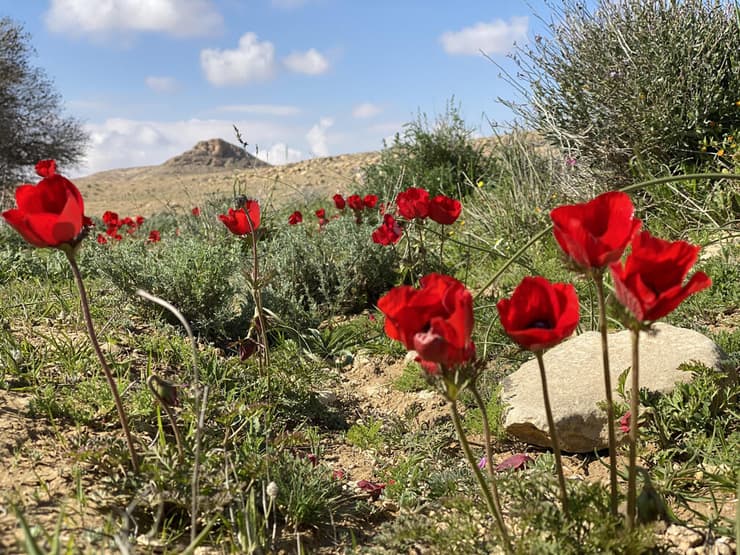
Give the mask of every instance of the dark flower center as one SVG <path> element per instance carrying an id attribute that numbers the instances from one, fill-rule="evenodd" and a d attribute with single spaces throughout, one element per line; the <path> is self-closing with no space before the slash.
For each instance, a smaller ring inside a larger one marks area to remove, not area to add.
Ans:
<path id="1" fill-rule="evenodd" d="M 535 320 L 528 325 L 527 328 L 551 329 L 555 328 L 554 327 L 549 321 L 543 320 Z"/>

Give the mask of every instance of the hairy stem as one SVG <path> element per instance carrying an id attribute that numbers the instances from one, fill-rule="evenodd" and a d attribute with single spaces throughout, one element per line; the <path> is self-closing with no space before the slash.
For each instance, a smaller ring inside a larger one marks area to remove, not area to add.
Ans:
<path id="1" fill-rule="evenodd" d="M 485 499 L 490 512 L 495 518 L 504 546 L 505 551 L 509 554 L 513 553 L 507 529 L 501 512 L 494 500 L 487 483 L 476 462 L 462 427 L 460 416 L 457 407 L 456 401 L 450 400 L 448 404 L 450 408 L 452 419 L 463 451 L 475 475 Z"/>
<path id="2" fill-rule="evenodd" d="M 95 352 L 101 365 L 115 403 L 120 423 L 125 436 L 134 472 L 138 473 L 139 469 L 138 458 L 135 450 L 126 415 L 118 390 L 116 381 L 107 363 L 100 347 L 96 333 L 93 324 L 89 308 L 89 303 L 83 280 L 74 256 L 74 254 L 65 250 L 65 253 L 68 259 L 79 291 L 82 310 L 88 333 Z"/>
<path id="3" fill-rule="evenodd" d="M 502 510 L 493 464 L 490 425 L 487 413 L 487 408 L 474 382 L 470 388 L 481 413 L 484 433 L 485 449 L 488 472 L 491 484 L 491 491 L 496 510 L 500 514 L 502 514 Z"/>
<path id="4" fill-rule="evenodd" d="M 616 453 L 616 441 L 614 412 L 608 346 L 607 321 L 605 295 L 603 281 L 603 272 L 599 271 L 593 278 L 597 291 L 599 310 L 599 327 L 601 338 L 601 342 L 604 380 L 606 399 L 609 457 L 610 497 L 610 507 L 612 515 L 616 517 L 618 512 L 617 468 Z"/>
<path id="5" fill-rule="evenodd" d="M 634 326 L 631 333 L 632 339 L 631 395 L 630 399 L 629 442 L 628 482 L 627 503 L 627 529 L 630 530 L 635 526 L 636 503 L 636 465 L 638 432 L 639 404 L 639 326 Z"/>
<path id="6" fill-rule="evenodd" d="M 567 518 L 569 515 L 566 486 L 563 469 L 561 453 L 558 439 L 551 408 L 542 351 L 535 352 L 538 363 L 540 373 L 545 409 L 552 446 L 556 462 L 556 468 L 561 495 L 561 499 L 564 513 Z"/>

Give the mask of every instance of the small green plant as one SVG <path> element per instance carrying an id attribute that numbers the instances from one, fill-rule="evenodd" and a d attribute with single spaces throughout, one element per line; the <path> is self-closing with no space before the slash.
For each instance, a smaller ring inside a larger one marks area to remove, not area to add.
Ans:
<path id="1" fill-rule="evenodd" d="M 402 373 L 394 382 L 395 389 L 402 392 L 412 392 L 421 391 L 430 387 L 428 382 L 425 379 L 420 365 L 415 362 L 411 362 L 404 367 Z"/>
<path id="2" fill-rule="evenodd" d="M 372 418 L 366 423 L 358 423 L 351 426 L 347 432 L 346 438 L 349 443 L 359 448 L 378 452 L 384 449 L 385 445 L 385 440 L 382 431 L 382 421 Z"/>
<path id="3" fill-rule="evenodd" d="M 378 194 L 383 198 L 392 199 L 396 193 L 412 186 L 427 189 L 432 196 L 442 194 L 455 198 L 460 198 L 469 191 L 468 183 L 491 182 L 497 173 L 497 162 L 479 145 L 475 145 L 472 139 L 473 133 L 466 124 L 453 100 L 448 102 L 446 112 L 430 123 L 426 114 L 419 114 L 415 120 L 405 125 L 403 133 L 396 135 L 392 144 L 382 151 L 380 161 L 364 169 L 365 188 L 369 191 Z"/>

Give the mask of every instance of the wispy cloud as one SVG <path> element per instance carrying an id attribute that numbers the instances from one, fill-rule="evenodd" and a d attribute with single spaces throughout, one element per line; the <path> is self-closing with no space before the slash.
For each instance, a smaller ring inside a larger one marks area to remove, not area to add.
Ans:
<path id="1" fill-rule="evenodd" d="M 145 83 L 149 88 L 158 93 L 169 94 L 179 91 L 179 84 L 175 78 L 163 76 L 149 76 L 145 78 Z"/>
<path id="2" fill-rule="evenodd" d="M 366 103 L 357 104 L 353 109 L 352 113 L 353 117 L 360 119 L 364 119 L 373 117 L 381 113 L 382 109 L 378 105 L 371 103 Z"/>
<path id="3" fill-rule="evenodd" d="M 206 36 L 219 32 L 223 26 L 223 18 L 210 0 L 148 0 L 144 2 L 139 0 L 51 0 L 50 9 L 45 13 L 44 20 L 47 28 L 55 32 L 61 32 L 79 35 L 88 34 L 103 38 L 110 32 L 160 32 L 179 37 Z"/>
<path id="4" fill-rule="evenodd" d="M 256 81 L 265 81 L 272 78 L 275 70 L 274 47 L 272 43 L 268 41 L 260 42 L 255 33 L 249 32 L 242 36 L 236 49 L 229 50 L 207 49 L 202 50 L 200 54 L 201 66 L 208 81 L 217 86 L 238 85 Z"/>
<path id="5" fill-rule="evenodd" d="M 488 54 L 503 54 L 509 52 L 516 41 L 522 41 L 526 40 L 528 28 L 528 17 L 512 17 L 509 22 L 499 19 L 487 23 L 481 22 L 469 27 L 464 28 L 458 31 L 449 31 L 442 34 L 440 38 L 443 48 L 448 54 L 457 55 L 478 55 L 482 51 Z"/>
<path id="6" fill-rule="evenodd" d="M 329 68 L 329 63 L 325 56 L 313 48 L 305 52 L 294 52 L 283 59 L 284 65 L 291 71 L 311 75 L 317 75 L 325 73 Z"/>
<path id="7" fill-rule="evenodd" d="M 214 110 L 217 112 L 239 113 L 276 116 L 290 116 L 297 115 L 301 112 L 298 107 L 290 105 L 247 104 L 229 105 L 219 106 Z"/>

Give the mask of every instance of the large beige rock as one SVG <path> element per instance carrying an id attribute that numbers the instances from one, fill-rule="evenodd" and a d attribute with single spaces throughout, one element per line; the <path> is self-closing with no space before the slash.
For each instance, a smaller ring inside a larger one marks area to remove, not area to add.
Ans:
<path id="1" fill-rule="evenodd" d="M 544 354 L 545 367 L 554 420 L 562 450 L 570 452 L 589 452 L 607 447 L 608 439 L 605 411 L 599 407 L 605 400 L 600 333 L 586 332 L 551 349 Z M 655 333 L 640 332 L 640 387 L 663 393 L 671 391 L 676 383 L 691 381 L 691 374 L 677 369 L 681 364 L 695 360 L 709 367 L 720 368 L 726 356 L 712 340 L 695 331 L 659 323 L 654 325 Z M 524 364 L 503 382 L 503 400 L 508 406 L 505 418 L 505 426 L 508 433 L 528 443 L 545 447 L 551 446 L 542 394 L 542 389 L 537 361 L 533 359 Z M 616 389 L 619 374 L 632 365 L 630 331 L 622 331 L 609 336 L 610 371 L 613 390 Z"/>

